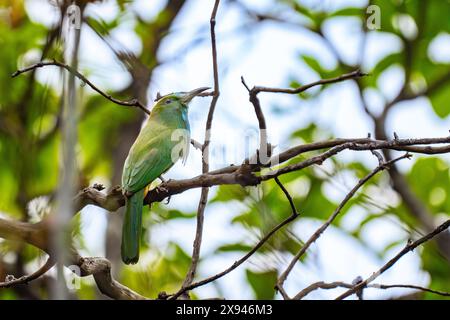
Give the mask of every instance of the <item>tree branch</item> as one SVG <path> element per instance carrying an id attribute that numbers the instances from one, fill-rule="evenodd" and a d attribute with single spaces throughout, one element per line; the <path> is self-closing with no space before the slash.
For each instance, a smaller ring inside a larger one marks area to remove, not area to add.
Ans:
<path id="1" fill-rule="evenodd" d="M 386 149 L 420 153 L 447 153 L 449 147 L 418 146 L 416 145 L 450 143 L 450 137 L 442 138 L 404 139 L 385 141 L 367 138 L 353 139 L 337 139 L 296 146 L 272 157 L 282 163 L 304 153 L 333 147 L 323 153 L 294 164 L 275 170 L 271 173 L 257 177 L 252 173 L 260 167 L 246 164 L 231 166 L 205 173 L 192 178 L 179 180 L 169 180 L 150 190 L 144 200 L 145 205 L 162 201 L 168 197 L 195 188 L 209 187 L 219 185 L 238 184 L 244 186 L 253 186 L 286 173 L 303 169 L 316 164 L 320 164 L 327 159 L 347 149 L 357 151 Z M 115 187 L 106 194 L 94 186 L 81 190 L 74 200 L 76 213 L 89 204 L 98 206 L 110 211 L 115 211 L 126 203 L 119 187 Z M 276 161 L 272 159 L 269 164 Z"/>
<path id="2" fill-rule="evenodd" d="M 431 293 L 443 296 L 447 296 L 448 297 L 450 296 L 450 292 L 445 292 L 432 289 L 414 285 L 394 284 L 390 285 L 376 284 L 371 284 L 366 287 L 373 288 L 381 289 L 400 288 L 404 288 L 413 289 L 417 290 Z"/>
<path id="3" fill-rule="evenodd" d="M 258 92 L 254 88 L 250 90 L 243 77 L 241 75 L 241 81 L 242 83 L 249 93 L 249 100 L 254 107 L 254 109 L 258 122 L 260 138 L 260 145 L 256 155 L 256 164 L 266 164 L 269 159 L 268 159 L 271 155 L 271 148 L 267 141 L 267 128 L 264 114 L 261 107 L 260 102 L 257 96 Z M 263 159 L 261 162 L 261 155 L 263 155 Z"/>
<path id="4" fill-rule="evenodd" d="M 151 112 L 141 103 L 136 99 L 129 101 L 125 101 L 117 99 L 106 93 L 101 90 L 82 74 L 79 71 L 64 63 L 54 60 L 52 61 L 43 61 L 32 65 L 22 69 L 18 70 L 12 74 L 12 77 L 16 77 L 21 74 L 46 66 L 57 66 L 61 68 L 65 69 L 85 83 L 91 87 L 95 91 L 110 101 L 118 105 L 130 107 L 136 107 L 148 114 Z"/>
<path id="5" fill-rule="evenodd" d="M 113 299 L 120 300 L 147 300 L 147 298 L 137 293 L 113 279 L 111 272 L 111 263 L 106 258 L 98 257 L 93 257 L 85 258 L 79 257 L 77 264 L 82 272 L 81 276 L 86 276 L 91 275 L 93 276 L 97 286 L 103 294 Z"/>
<path id="6" fill-rule="evenodd" d="M 362 289 L 372 282 L 383 273 L 390 268 L 400 259 L 406 254 L 422 244 L 428 241 L 433 238 L 437 235 L 446 230 L 450 227 L 450 219 L 443 223 L 431 232 L 424 236 L 413 242 L 408 243 L 398 254 L 391 259 L 377 271 L 375 272 L 369 277 L 356 285 L 336 298 L 336 300 L 341 300 L 351 295 L 357 291 Z"/>
<path id="7" fill-rule="evenodd" d="M 340 287 L 348 288 L 352 288 L 352 284 L 344 283 L 346 282 L 337 281 L 329 283 L 326 283 L 322 281 L 320 281 L 312 284 L 302 290 L 291 299 L 296 300 L 300 300 L 304 298 L 305 296 L 314 291 L 320 289 L 332 289 Z"/>
<path id="8" fill-rule="evenodd" d="M 46 252 L 49 256 L 48 260 L 43 266 L 33 273 L 27 276 L 23 276 L 20 278 L 0 283 L 0 288 L 13 286 L 28 283 L 40 277 L 48 271 L 55 264 L 52 254 L 49 235 L 52 224 L 51 216 L 46 219 L 34 224 L 4 219 L 0 218 L 0 238 L 23 241 L 32 245 Z M 140 300 L 146 298 L 136 293 L 130 289 L 122 285 L 112 278 L 110 262 L 104 258 L 81 258 L 74 250 L 69 248 L 68 250 L 71 258 L 67 261 L 79 267 L 81 272 L 81 277 L 92 275 L 100 291 L 111 298 L 118 299 Z"/>
<path id="9" fill-rule="evenodd" d="M 359 78 L 368 75 L 363 73 L 358 69 L 349 73 L 341 75 L 337 77 L 326 79 L 322 79 L 318 81 L 293 89 L 289 88 L 274 88 L 261 86 L 257 86 L 250 90 L 256 94 L 260 92 L 282 93 L 291 94 L 298 94 L 307 90 L 315 86 L 324 85 L 339 82 L 345 81 L 346 80 Z"/>
<path id="10" fill-rule="evenodd" d="M 288 200 L 289 203 L 291 207 L 292 213 L 294 215 L 298 216 L 298 212 L 297 211 L 292 197 L 284 186 L 281 182 L 278 177 L 275 177 L 274 179 L 277 184 L 283 192 Z"/>
<path id="11" fill-rule="evenodd" d="M 322 282 L 324 281 L 320 281 L 312 284 L 307 287 L 301 291 L 295 296 L 294 296 L 293 300 L 298 300 L 302 299 L 307 295 L 312 292 L 319 289 L 334 289 L 339 287 L 344 288 L 349 288 L 347 289 L 354 288 L 352 284 L 339 281 L 328 283 Z M 396 284 L 389 285 L 379 284 L 371 284 L 366 287 L 371 288 L 380 289 L 403 288 L 413 289 L 417 290 L 431 293 L 443 296 L 450 296 L 450 293 L 431 289 L 419 286 L 414 285 Z"/>
<path id="12" fill-rule="evenodd" d="M 22 276 L 19 278 L 15 278 L 9 279 L 7 278 L 5 282 L 0 282 L 0 288 L 8 288 L 12 286 L 23 284 L 27 284 L 32 281 L 42 276 L 43 275 L 55 265 L 55 261 L 49 257 L 44 265 L 42 266 L 37 270 L 31 274 Z"/>

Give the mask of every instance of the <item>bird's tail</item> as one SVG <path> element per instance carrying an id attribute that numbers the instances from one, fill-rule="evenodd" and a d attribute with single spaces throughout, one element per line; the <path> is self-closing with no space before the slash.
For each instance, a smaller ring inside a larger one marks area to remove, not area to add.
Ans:
<path id="1" fill-rule="evenodd" d="M 139 258 L 139 252 L 142 218 L 143 199 L 145 190 L 144 189 L 137 192 L 130 197 L 126 201 L 126 210 L 123 225 L 122 236 L 121 253 L 122 259 L 125 264 L 134 264 L 138 262 Z"/>

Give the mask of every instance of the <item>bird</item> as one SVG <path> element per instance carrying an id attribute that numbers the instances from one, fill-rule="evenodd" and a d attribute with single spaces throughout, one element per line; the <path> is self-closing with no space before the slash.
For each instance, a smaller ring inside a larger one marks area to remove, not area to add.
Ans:
<path id="1" fill-rule="evenodd" d="M 126 207 L 122 229 L 121 254 L 122 259 L 125 264 L 136 264 L 139 259 L 139 253 L 142 219 L 143 200 L 150 184 L 156 179 L 166 172 L 181 158 L 185 161 L 188 154 L 190 142 L 190 127 L 188 117 L 188 106 L 192 99 L 208 89 L 208 87 L 202 87 L 186 92 L 177 92 L 158 97 L 149 117 L 132 146 L 125 161 L 122 176 L 122 192 L 125 197 Z"/>

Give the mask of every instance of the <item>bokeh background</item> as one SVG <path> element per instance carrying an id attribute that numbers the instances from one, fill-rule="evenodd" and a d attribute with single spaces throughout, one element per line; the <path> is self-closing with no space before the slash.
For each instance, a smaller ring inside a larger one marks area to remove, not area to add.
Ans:
<path id="1" fill-rule="evenodd" d="M 370 76 L 310 90 L 302 95 L 260 94 L 270 141 L 280 151 L 297 144 L 338 137 L 365 137 L 369 133 L 381 139 L 392 139 L 394 130 L 400 137 L 444 137 L 450 128 L 450 2 L 446 0 L 332 1 L 320 0 L 222 0 L 219 8 L 216 26 L 221 93 L 213 124 L 210 169 L 239 163 L 257 148 L 257 121 L 239 77 L 244 76 L 249 85 L 292 87 L 345 73 L 360 68 Z M 62 71 L 52 66 L 11 80 L 13 71 L 43 59 L 64 59 L 60 1 L 34 0 L 0 0 L 0 216 L 35 222 L 49 212 L 59 183 Z M 83 8 L 78 69 L 100 88 L 121 99 L 138 98 L 150 107 L 157 94 L 213 85 L 209 24 L 212 0 L 117 0 L 89 1 L 77 1 Z M 397 175 L 423 207 L 411 207 L 388 174 L 384 173 L 371 181 L 346 207 L 342 215 L 297 264 L 286 284 L 287 291 L 293 293 L 316 281 L 351 281 L 358 276 L 367 277 L 403 247 L 408 239 L 414 239 L 427 232 L 427 228 L 448 218 L 450 210 L 448 155 L 417 157 L 398 163 Z M 113 264 L 113 272 L 119 281 L 143 295 L 154 297 L 161 291 L 174 292 L 179 288 L 189 267 L 195 228 L 195 216 L 200 190 L 196 189 L 172 197 L 169 204 L 161 203 L 144 212 L 143 254 L 137 266 L 124 266 L 120 259 L 121 211 L 110 213 L 93 206 L 86 207 L 76 218 L 79 226 L 74 232 L 77 247 L 84 256 L 106 256 Z M 357 181 L 377 165 L 377 159 L 368 152 L 347 151 L 320 166 L 285 175 L 281 179 L 293 196 L 301 218 L 277 235 L 246 263 L 220 280 L 193 291 L 193 298 L 280 298 L 273 289 L 274 281 L 301 245 L 328 216 Z M 258 187 L 225 186 L 212 188 L 205 216 L 205 229 L 198 278 L 203 278 L 223 270 L 248 251 L 262 235 L 290 214 L 289 204 L 274 182 L 266 182 Z M 78 81 L 78 110 L 79 114 L 77 156 L 79 188 L 101 182 L 108 188 L 120 184 L 123 161 L 145 118 L 141 110 L 117 106 Z M 450 244 L 431 242 L 406 256 L 377 280 L 381 283 L 413 284 L 450 291 Z M 45 261 L 45 256 L 33 247 L 0 239 L 0 282 L 8 274 L 20 275 L 31 272 Z M 48 288 L 55 274 L 54 270 L 27 286 L 0 290 L 0 299 L 36 299 L 48 297 Z M 187 163 L 175 165 L 165 176 L 166 180 L 187 178 L 201 173 L 201 153 L 192 148 Z M 190 106 L 192 137 L 202 142 L 209 98 L 197 98 Z M 364 296 L 369 299 L 438 297 L 403 289 L 382 290 L 367 289 Z M 87 299 L 103 298 L 90 278 L 82 278 L 80 289 L 71 292 L 72 298 Z M 378 5 L 381 14 L 380 29 L 368 30 L 366 8 L 370 4 Z M 324 299 L 336 297 L 342 289 L 316 291 L 307 298 Z M 381 124 L 368 114 L 381 115 L 384 106 L 397 98 Z M 419 209 L 426 214 L 424 219 L 416 214 Z"/>

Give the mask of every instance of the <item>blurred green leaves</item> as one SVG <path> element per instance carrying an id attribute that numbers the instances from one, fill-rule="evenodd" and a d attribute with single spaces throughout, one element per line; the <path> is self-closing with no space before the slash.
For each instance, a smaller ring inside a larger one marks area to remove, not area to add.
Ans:
<path id="1" fill-rule="evenodd" d="M 450 210 L 449 185 L 450 187 L 450 173 L 448 165 L 445 161 L 440 158 L 433 157 L 419 158 L 415 163 L 408 175 L 408 181 L 416 194 L 420 197 L 422 201 L 428 205 L 433 213 L 444 213 L 448 214 Z"/>
<path id="2" fill-rule="evenodd" d="M 251 286 L 255 294 L 256 299 L 266 300 L 273 299 L 275 295 L 275 291 L 274 287 L 277 279 L 277 270 L 272 270 L 261 272 L 254 272 L 247 269 L 246 274 L 247 279 Z"/>
<path id="3" fill-rule="evenodd" d="M 178 290 L 181 285 L 188 270 L 191 260 L 190 256 L 186 253 L 176 243 L 170 243 L 166 250 L 155 256 L 148 262 L 144 268 L 126 267 L 123 269 L 121 278 L 124 284 L 132 288 L 144 296 L 156 298 L 158 294 L 163 291 L 170 292 L 174 292 Z"/>
<path id="4" fill-rule="evenodd" d="M 0 18 L 0 71 L 0 186 L 0 211 L 12 217 L 26 220 L 26 205 L 40 195 L 52 196 L 57 191 L 60 144 L 60 93 L 48 84 L 38 82 L 31 73 L 10 79 L 12 73 L 41 55 L 49 29 L 29 20 L 22 1 L 0 0 L 1 5 L 11 5 L 10 19 Z M 402 49 L 391 51 L 371 64 L 370 76 L 358 80 L 363 90 L 374 90 L 385 96 L 380 81 L 382 74 L 391 68 L 400 66 L 406 82 L 403 94 L 412 97 L 433 88 L 427 97 L 435 114 L 446 121 L 450 113 L 449 64 L 437 63 L 429 57 L 430 44 L 440 33 L 450 33 L 449 0 L 407 1 L 377 0 L 370 3 L 381 7 L 381 29 L 376 31 L 399 41 Z M 339 180 L 332 184 L 338 172 L 344 172 L 359 179 L 369 173 L 368 165 L 356 159 L 345 161 L 328 159 L 329 166 L 311 168 L 283 175 L 281 180 L 292 196 L 300 215 L 299 219 L 276 234 L 258 251 L 258 258 L 276 257 L 289 258 L 299 250 L 306 235 L 296 233 L 296 221 L 325 221 L 337 206 L 337 194 L 349 188 Z M 101 179 L 110 183 L 117 170 L 113 160 L 119 149 L 120 134 L 126 134 L 130 123 L 137 122 L 140 111 L 115 105 L 97 94 L 87 94 L 80 88 L 83 97 L 80 108 L 78 132 L 79 144 L 77 151 L 80 185 L 88 184 L 94 179 Z M 232 235 L 210 252 L 219 253 L 245 253 L 275 226 L 291 214 L 291 208 L 284 194 L 275 182 L 269 181 L 255 188 L 232 185 L 219 186 L 210 202 L 223 206 L 233 213 L 228 225 L 243 229 L 248 239 L 235 239 Z M 175 209 L 162 204 L 154 204 L 150 212 L 147 207 L 144 212 L 143 253 L 143 266 L 123 268 L 118 272 L 123 283 L 144 295 L 155 298 L 160 291 L 174 292 L 179 288 L 190 265 L 190 256 L 177 243 L 170 243 L 166 249 L 156 248 L 147 242 L 153 224 L 186 218 L 194 223 L 196 213 L 183 208 Z M 336 221 L 336 227 L 362 242 L 364 228 L 375 220 L 391 216 L 414 235 L 422 228 L 400 200 L 391 205 L 374 206 L 371 191 L 390 187 L 378 176 L 350 201 Z M 404 173 L 408 183 L 436 219 L 450 212 L 448 161 L 437 157 L 419 157 Z M 172 30 L 169 25 L 182 1 L 175 1 L 173 6 L 156 14 L 152 21 L 145 21 L 138 16 L 133 22 L 134 31 L 141 42 L 142 51 L 138 57 L 124 55 L 128 67 L 135 57 L 143 67 L 152 70 L 157 64 L 157 43 Z M 284 8 L 297 17 L 300 24 L 314 34 L 318 42 L 323 42 L 324 23 L 332 19 L 359 19 L 359 26 L 364 26 L 366 15 L 364 7 L 343 7 L 335 10 L 305 5 L 304 1 L 280 0 Z M 439 253 L 434 243 L 429 243 L 419 251 L 423 268 L 430 274 L 432 288 L 448 291 L 450 280 L 449 264 Z M 267 269 L 246 270 L 245 278 L 257 299 L 273 299 L 277 270 L 267 265 Z M 297 58 L 319 78 L 331 78 L 356 69 L 358 65 L 338 60 L 333 68 L 326 68 L 318 57 L 302 52 Z M 114 30 L 127 23 L 127 10 L 130 0 L 116 0 L 119 10 L 116 17 L 106 21 L 96 17 L 88 17 L 89 25 L 107 39 Z M 296 128 L 289 137 L 291 144 L 313 142 L 333 135 L 312 122 L 303 128 Z M 366 214 L 355 229 L 346 232 L 344 221 L 346 216 L 353 208 Z M 77 296 L 83 299 L 91 299 L 97 296 L 92 283 L 84 280 Z M 26 246 L 22 250 L 25 263 L 36 260 L 40 254 L 33 248 Z M 303 99 L 316 97 L 326 92 L 322 86 L 298 95 Z M 406 240 L 402 238 L 389 243 L 377 254 L 382 256 Z M 1 290 L 0 299 L 17 298 L 16 293 L 10 290 Z M 54 44 L 46 58 L 61 57 L 61 51 Z M 319 152 L 310 152 L 290 160 L 288 164 L 298 162 Z M 128 98 L 131 91 L 128 87 L 124 91 L 110 93 L 119 98 Z M 291 88 L 304 84 L 303 79 L 291 79 Z M 418 28 L 416 32 L 405 27 L 405 23 Z M 12 246 L 1 242 L 2 249 Z M 79 237 L 80 227 L 78 223 L 75 229 Z M 78 245 L 82 248 L 83 242 L 80 237 Z"/>

